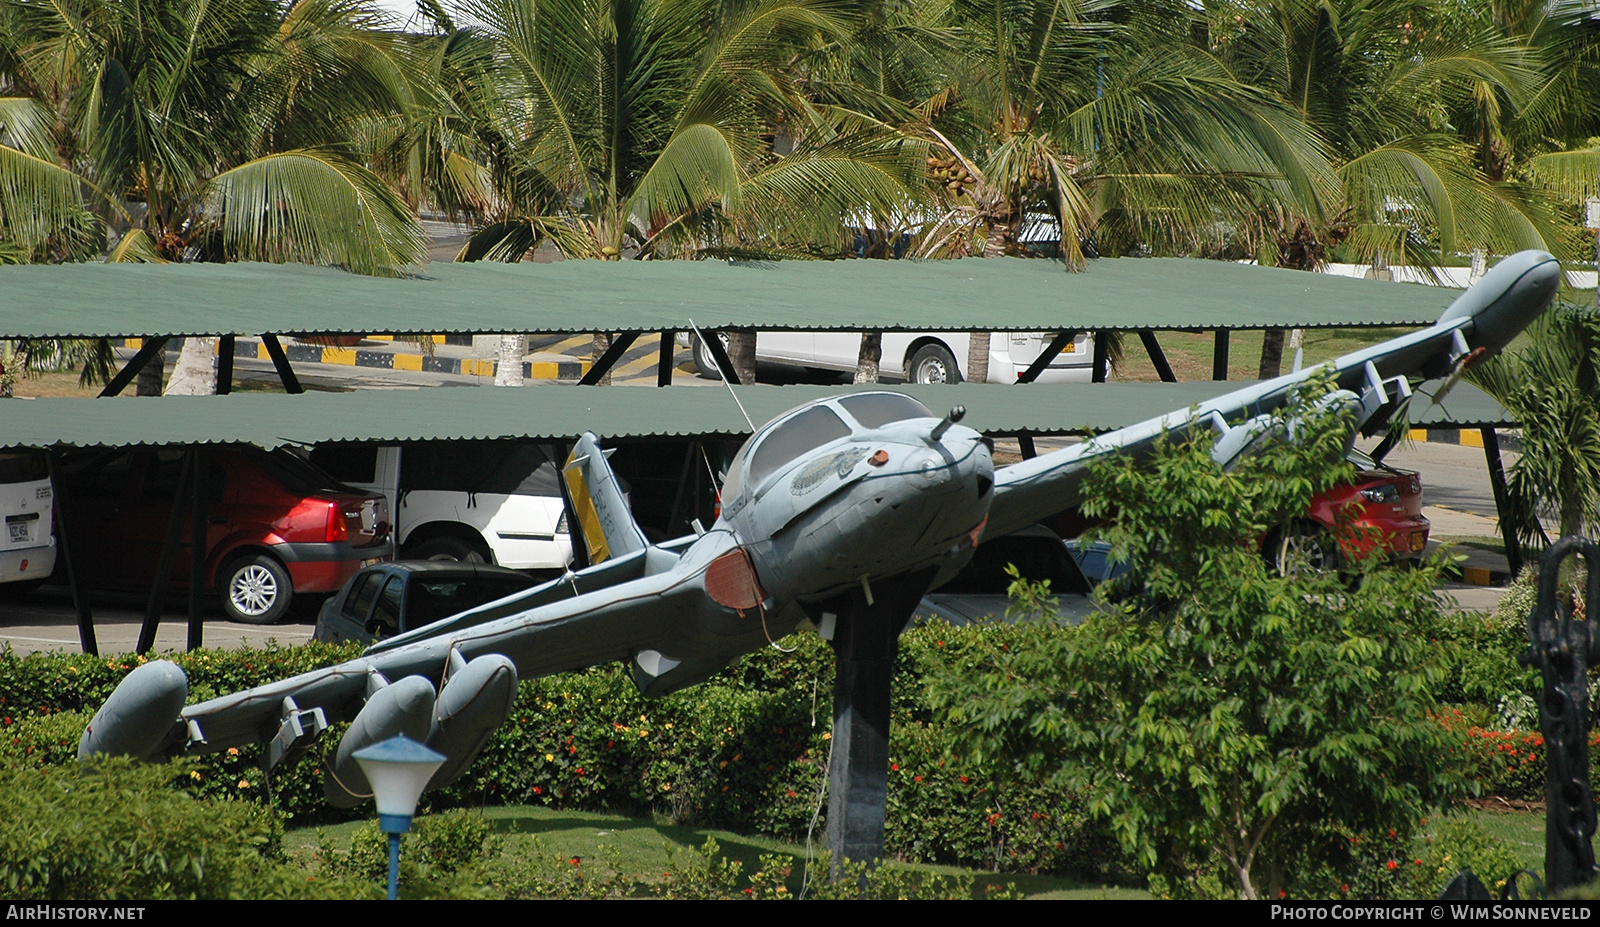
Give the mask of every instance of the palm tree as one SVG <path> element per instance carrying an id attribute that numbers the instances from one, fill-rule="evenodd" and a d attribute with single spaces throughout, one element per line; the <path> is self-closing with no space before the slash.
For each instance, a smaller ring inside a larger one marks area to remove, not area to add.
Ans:
<path id="1" fill-rule="evenodd" d="M 920 145 L 841 107 L 808 99 L 795 68 L 819 44 L 849 37 L 852 13 L 849 4 L 801 0 L 466 0 L 456 5 L 426 5 L 439 30 L 432 47 L 441 83 L 451 89 L 395 150 L 422 151 L 417 174 L 439 206 L 482 223 L 459 258 L 514 261 L 546 242 L 566 257 L 611 260 L 710 256 L 820 256 L 840 253 L 848 226 L 907 212 L 919 183 Z M 753 339 L 740 356 L 753 366 Z"/>
<path id="2" fill-rule="evenodd" d="M 936 144 L 929 171 L 944 188 L 944 212 L 922 237 L 921 254 L 1030 254 L 1021 237 L 1029 225 L 1044 223 L 1059 228 L 1061 255 L 1070 269 L 1094 253 L 1114 256 L 1139 250 L 1187 251 L 1219 226 L 1251 232 L 1265 203 L 1319 213 L 1334 186 L 1319 144 L 1291 110 L 1235 78 L 1210 53 L 1190 40 L 1195 15 L 1188 4 L 1105 0 L 956 0 L 946 21 L 965 37 L 965 56 L 947 93 L 928 102 L 922 132 Z M 988 345 L 983 335 L 973 338 L 968 371 L 974 379 L 985 375 Z"/>
<path id="3" fill-rule="evenodd" d="M 1247 3 L 1224 0 L 1205 3 L 1207 40 L 1214 53 L 1239 79 L 1269 91 L 1294 110 L 1325 139 L 1336 166 L 1338 194 L 1321 216 L 1280 210 L 1265 217 L 1282 265 L 1316 269 L 1304 259 L 1340 244 L 1376 269 L 1398 262 L 1433 268 L 1443 255 L 1465 249 L 1506 252 L 1532 247 L 1551 248 L 1559 235 L 1547 209 L 1524 189 L 1482 169 L 1480 154 L 1456 129 L 1470 113 L 1513 112 L 1528 103 L 1538 82 L 1538 64 L 1526 43 L 1513 35 L 1495 34 L 1471 17 L 1472 5 L 1426 0 L 1275 0 Z M 1276 376 L 1282 331 L 1270 332 L 1260 375 Z M 1476 147 L 1487 153 L 1493 133 L 1485 133 Z"/>
<path id="4" fill-rule="evenodd" d="M 1556 514 L 1562 536 L 1600 529 L 1600 310 L 1557 302 L 1531 327 L 1525 348 L 1514 354 L 1505 354 L 1469 372 L 1469 377 L 1503 404 L 1521 427 L 1522 454 L 1510 471 L 1509 487 L 1516 533 L 1522 542 L 1540 544 L 1545 540 L 1537 518 L 1542 511 Z"/>
<path id="5" fill-rule="evenodd" d="M 83 259 L 101 251 L 108 231 L 117 237 L 109 259 L 152 261 L 296 261 L 337 265 L 361 273 L 386 272 L 425 258 L 421 231 L 404 203 L 354 157 L 350 126 L 363 115 L 398 107 L 404 62 L 379 15 L 355 0 L 233 0 L 222 4 L 198 0 L 0 0 L 0 181 L 0 240 L 35 260 Z M 209 361 L 209 341 L 184 346 Z"/>
<path id="6" fill-rule="evenodd" d="M 943 152 L 930 166 L 947 191 L 950 210 L 923 242 L 927 253 L 1024 253 L 1019 236 L 1025 225 L 1044 219 L 1060 223 L 1062 256 L 1073 266 L 1090 253 L 1118 255 L 1138 246 L 1166 249 L 1190 242 L 1220 221 L 1248 222 L 1264 199 L 1316 206 L 1331 186 L 1318 145 L 1288 109 L 1242 83 L 1186 38 L 1193 18 L 1187 4 L 997 0 L 960 0 L 951 6 L 950 21 L 967 39 L 965 63 L 951 94 L 930 108 L 926 133 Z"/>

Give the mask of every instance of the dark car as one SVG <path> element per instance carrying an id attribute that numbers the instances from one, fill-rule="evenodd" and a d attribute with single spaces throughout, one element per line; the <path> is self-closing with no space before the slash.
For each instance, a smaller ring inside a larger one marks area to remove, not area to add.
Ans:
<path id="1" fill-rule="evenodd" d="M 1064 546 L 1086 577 L 1091 586 L 1097 586 L 1103 582 L 1110 581 L 1128 571 L 1128 564 L 1110 558 L 1111 547 L 1108 543 L 1101 541 L 1089 541 L 1079 538 L 1064 540 Z"/>
<path id="2" fill-rule="evenodd" d="M 537 581 L 527 574 L 489 564 L 449 561 L 396 561 L 367 567 L 351 578 L 339 592 L 324 603 L 316 625 L 314 640 L 335 643 L 347 641 L 369 642 L 409 631 L 532 587 Z"/>
<path id="3" fill-rule="evenodd" d="M 922 598 L 914 615 L 916 620 L 940 619 L 954 625 L 990 620 L 1004 620 L 1010 601 L 1007 592 L 1013 580 L 1006 570 L 1014 564 L 1020 576 L 1033 582 L 1049 581 L 1060 618 L 1075 624 L 1080 622 L 1097 607 L 1090 597 L 1091 585 L 1058 537 L 1047 528 L 1036 525 L 983 543 L 977 548 L 972 561 L 946 583 Z"/>
<path id="4" fill-rule="evenodd" d="M 387 504 L 382 496 L 349 488 L 285 449 L 268 452 L 251 446 L 210 447 L 205 454 L 205 574 L 208 588 L 221 592 L 223 611 L 232 620 L 266 625 L 282 618 L 296 593 L 332 593 L 363 565 L 392 555 Z M 112 451 L 85 451 L 65 456 L 61 470 L 64 492 L 59 507 L 76 561 L 90 586 L 150 592 L 184 469 L 184 450 L 141 447 Z M 170 578 L 174 588 L 186 588 L 190 574 L 191 530 L 182 528 Z"/>

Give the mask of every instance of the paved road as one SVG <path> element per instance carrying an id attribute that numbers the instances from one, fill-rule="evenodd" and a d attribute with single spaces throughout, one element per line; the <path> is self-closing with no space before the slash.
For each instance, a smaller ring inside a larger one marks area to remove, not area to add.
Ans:
<path id="1" fill-rule="evenodd" d="M 0 599 L 0 644 L 22 654 L 38 651 L 79 652 L 77 620 L 69 592 L 63 587 L 48 587 L 28 597 Z M 314 613 L 297 608 L 285 623 L 269 626 L 240 624 L 223 619 L 217 600 L 208 601 L 205 617 L 204 640 L 207 647 L 262 646 L 273 640 L 286 645 L 308 642 L 314 628 Z M 143 619 L 144 601 L 139 596 L 96 593 L 90 597 L 99 652 L 107 654 L 132 652 L 136 646 Z M 166 609 L 156 637 L 156 652 L 181 651 L 187 647 L 187 602 L 175 597 Z"/>

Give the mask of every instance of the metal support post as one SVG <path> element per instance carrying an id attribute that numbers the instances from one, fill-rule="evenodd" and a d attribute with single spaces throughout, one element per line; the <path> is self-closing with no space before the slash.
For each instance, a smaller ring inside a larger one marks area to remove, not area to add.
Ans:
<path id="1" fill-rule="evenodd" d="M 867 584 L 865 580 L 847 595 L 837 616 L 833 641 L 837 671 L 834 695 L 834 715 L 827 823 L 827 842 L 836 878 L 843 860 L 872 865 L 882 858 L 885 827 L 892 671 L 899 636 L 934 577 L 931 570 Z"/>
<path id="2" fill-rule="evenodd" d="M 1139 330 L 1140 338 L 1162 382 L 1176 382 L 1176 377 L 1164 352 L 1151 329 Z"/>
<path id="3" fill-rule="evenodd" d="M 1230 331 L 1226 329 L 1215 329 L 1214 336 L 1213 366 L 1212 381 L 1224 381 L 1228 380 Z"/>
<path id="4" fill-rule="evenodd" d="M 158 353 L 163 350 L 169 339 L 165 337 L 145 338 L 137 353 L 112 379 L 103 389 L 99 395 L 101 398 L 118 395 L 149 362 Z"/>
<path id="5" fill-rule="evenodd" d="M 72 555 L 70 532 L 66 529 L 67 521 L 65 513 L 66 498 L 54 453 L 47 450 L 46 459 L 53 500 L 53 509 L 57 529 L 56 538 L 59 555 L 65 563 L 67 579 L 77 617 L 81 648 L 85 654 L 98 655 L 98 651 L 95 628 L 85 585 Z"/>
<path id="6" fill-rule="evenodd" d="M 622 357 L 638 337 L 639 332 L 625 332 L 619 334 L 601 357 L 579 381 L 578 386 L 595 386 Z"/>
<path id="7" fill-rule="evenodd" d="M 660 334 L 660 340 L 657 383 L 657 387 L 666 387 L 671 385 L 672 380 L 675 345 L 674 340 L 676 332 L 663 330 Z"/>
<path id="8" fill-rule="evenodd" d="M 169 585 L 186 509 L 182 492 L 190 478 L 193 461 L 192 455 L 186 455 L 175 492 L 172 509 L 164 542 L 159 558 L 136 649 L 136 653 L 147 653 L 153 649 L 166 593 Z"/>
<path id="9" fill-rule="evenodd" d="M 271 334 L 263 334 L 261 338 L 276 369 L 287 394 L 299 394 L 305 392 L 303 387 L 294 373 L 286 355 L 276 336 Z"/>

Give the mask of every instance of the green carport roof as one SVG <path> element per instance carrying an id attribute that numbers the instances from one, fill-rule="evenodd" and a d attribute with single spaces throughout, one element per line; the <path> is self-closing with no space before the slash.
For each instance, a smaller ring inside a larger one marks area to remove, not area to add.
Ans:
<path id="1" fill-rule="evenodd" d="M 261 445 L 473 439 L 569 439 L 589 429 L 607 439 L 747 435 L 748 426 L 724 387 L 660 389 L 621 386 L 583 389 L 552 387 L 392 390 L 305 394 L 289 398 L 276 394 L 242 393 L 225 396 L 98 399 L 58 398 L 0 401 L 0 447 L 90 447 L 246 443 Z M 1124 426 L 1200 402 L 1246 384 L 1203 381 L 1179 383 L 1137 383 L 1004 386 L 970 384 L 889 388 L 916 396 L 938 414 L 960 403 L 969 410 L 964 423 L 990 435 L 1092 433 Z M 1412 417 L 1428 428 L 1511 424 L 1498 404 L 1477 389 L 1461 383 L 1439 409 L 1418 401 Z M 807 401 L 867 387 L 738 386 L 738 397 L 756 425 Z"/>
<path id="2" fill-rule="evenodd" d="M 405 278 L 378 278 L 301 265 L 247 264 L 79 264 L 0 267 L 0 337 L 117 337 L 284 333 L 466 333 L 684 330 L 691 319 L 702 328 L 817 330 L 1018 331 L 1386 326 L 1431 324 L 1459 291 L 1428 286 L 1378 282 L 1216 261 L 1161 259 L 1095 260 L 1083 273 L 1068 273 L 1054 260 L 968 259 L 951 261 L 865 260 L 746 263 L 688 261 L 432 264 Z"/>

